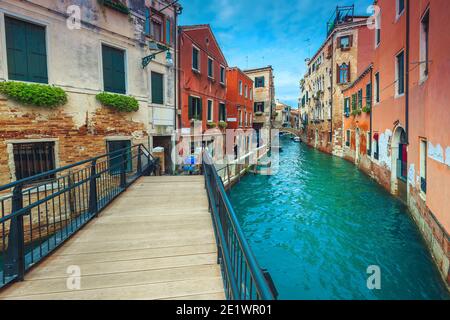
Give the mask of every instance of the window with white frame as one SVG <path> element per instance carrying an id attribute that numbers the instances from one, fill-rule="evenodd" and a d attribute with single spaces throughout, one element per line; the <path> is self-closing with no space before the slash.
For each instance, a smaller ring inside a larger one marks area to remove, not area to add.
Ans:
<path id="1" fill-rule="evenodd" d="M 404 51 L 401 51 L 396 57 L 396 80 L 397 78 L 396 85 L 396 95 L 403 95 L 405 92 L 405 56 Z"/>
<path id="2" fill-rule="evenodd" d="M 208 77 L 212 79 L 214 78 L 214 60 L 212 58 L 208 57 Z"/>
<path id="3" fill-rule="evenodd" d="M 243 93 L 243 86 L 242 81 L 239 81 L 239 95 L 241 95 L 242 97 Z"/>
<path id="4" fill-rule="evenodd" d="M 427 10 L 423 17 L 421 21 L 420 44 L 420 75 L 422 81 L 428 77 L 429 69 L 429 34 L 430 20 L 429 10 Z"/>
<path id="5" fill-rule="evenodd" d="M 200 52 L 198 48 L 194 47 L 193 46 L 192 55 L 192 69 L 198 72 L 200 71 Z"/>
<path id="6" fill-rule="evenodd" d="M 208 104 L 207 108 L 208 106 L 207 115 L 207 120 L 208 122 L 212 122 L 213 120 L 213 100 L 208 100 Z"/>
<path id="7" fill-rule="evenodd" d="M 405 9 L 405 0 L 396 0 L 396 8 L 397 18 L 401 16 L 404 13 Z"/>
<path id="8" fill-rule="evenodd" d="M 249 86 L 245 85 L 245 92 L 244 90 L 245 94 L 245 98 L 248 98 L 248 87 Z"/>
<path id="9" fill-rule="evenodd" d="M 221 66 L 220 67 L 220 83 L 225 84 L 225 67 Z"/>

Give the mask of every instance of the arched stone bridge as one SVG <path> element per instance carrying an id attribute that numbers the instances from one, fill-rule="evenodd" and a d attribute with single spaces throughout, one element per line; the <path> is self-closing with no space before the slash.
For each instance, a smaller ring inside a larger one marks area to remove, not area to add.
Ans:
<path id="1" fill-rule="evenodd" d="M 301 131 L 297 129 L 291 128 L 281 128 L 277 129 L 281 133 L 286 133 L 294 135 L 298 137 L 302 136 L 301 135 Z"/>

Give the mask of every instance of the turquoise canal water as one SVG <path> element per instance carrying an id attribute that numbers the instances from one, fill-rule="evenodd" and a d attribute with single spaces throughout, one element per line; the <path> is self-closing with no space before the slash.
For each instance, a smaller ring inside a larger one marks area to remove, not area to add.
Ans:
<path id="1" fill-rule="evenodd" d="M 280 155 L 279 173 L 272 176 L 248 175 L 230 191 L 232 202 L 241 224 L 260 265 L 270 271 L 282 299 L 450 299 L 449 294 L 416 227 L 405 206 L 347 161 L 321 153 L 302 144 L 298 144 L 287 138 L 280 138 L 283 151 Z M 371 290 L 367 289 L 367 268 L 372 265 L 380 266 L 381 273 L 381 290 Z"/>

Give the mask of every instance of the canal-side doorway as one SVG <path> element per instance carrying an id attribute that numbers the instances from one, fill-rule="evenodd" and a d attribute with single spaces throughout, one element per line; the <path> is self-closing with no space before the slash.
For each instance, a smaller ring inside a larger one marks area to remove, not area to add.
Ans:
<path id="1" fill-rule="evenodd" d="M 407 202 L 407 159 L 408 161 L 407 152 L 407 144 L 406 133 L 404 129 L 399 126 L 395 131 L 393 136 L 392 147 L 392 160 L 391 183 L 391 192 L 399 197 L 402 201 Z"/>

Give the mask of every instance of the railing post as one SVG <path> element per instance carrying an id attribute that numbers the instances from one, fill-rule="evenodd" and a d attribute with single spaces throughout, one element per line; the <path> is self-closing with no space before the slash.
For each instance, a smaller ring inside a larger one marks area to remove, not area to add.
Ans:
<path id="1" fill-rule="evenodd" d="M 10 228 L 8 238 L 8 245 L 4 265 L 6 277 L 17 277 L 18 280 L 22 281 L 25 273 L 24 239 L 23 216 L 19 215 L 11 218 Z M 23 208 L 23 203 L 22 186 L 18 185 L 13 190 L 11 214 L 13 214 Z"/>
<path id="2" fill-rule="evenodd" d="M 142 162 L 141 155 L 142 151 L 141 149 L 141 145 L 138 146 L 138 150 L 137 167 L 137 172 L 138 176 L 141 176 L 142 172 Z"/>
<path id="3" fill-rule="evenodd" d="M 98 203 L 97 184 L 96 163 L 97 163 L 96 159 L 93 159 L 91 164 L 90 181 L 90 190 L 89 195 L 90 193 L 89 202 L 89 209 L 90 213 L 95 215 L 96 217 L 98 213 Z"/>
<path id="4" fill-rule="evenodd" d="M 127 164 L 126 153 L 126 149 L 125 149 L 122 154 L 122 162 L 120 174 L 120 187 L 123 189 L 127 188 L 126 187 L 126 170 Z"/>

